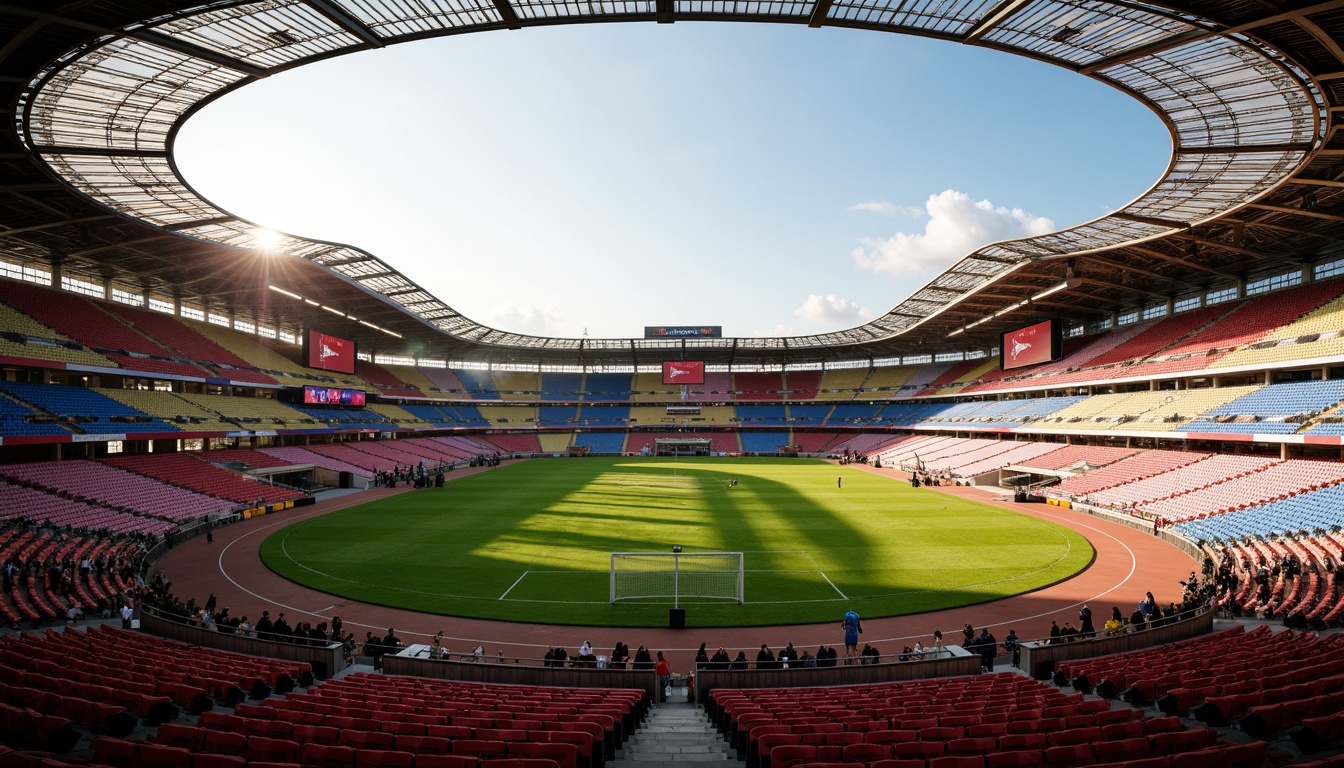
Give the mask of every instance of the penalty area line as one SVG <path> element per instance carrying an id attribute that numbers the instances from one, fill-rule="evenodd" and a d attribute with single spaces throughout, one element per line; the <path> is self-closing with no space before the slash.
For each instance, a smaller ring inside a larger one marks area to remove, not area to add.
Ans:
<path id="1" fill-rule="evenodd" d="M 497 599 L 502 601 L 531 571 L 524 571 L 512 585 Z"/>
<path id="2" fill-rule="evenodd" d="M 817 571 L 828 584 L 839 594 L 842 599 L 848 600 L 848 597 L 827 577 L 825 573 L 821 571 Z"/>

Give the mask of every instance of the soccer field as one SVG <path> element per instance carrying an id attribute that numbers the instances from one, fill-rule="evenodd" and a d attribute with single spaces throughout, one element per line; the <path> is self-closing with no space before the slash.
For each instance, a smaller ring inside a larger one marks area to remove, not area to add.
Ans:
<path id="1" fill-rule="evenodd" d="M 739 626 L 834 621 L 851 606 L 866 618 L 924 612 L 989 601 L 1041 588 L 1072 576 L 1090 563 L 1094 552 L 1086 539 L 1062 527 L 1002 509 L 963 500 L 864 471 L 807 459 L 745 458 L 645 458 L 529 460 L 448 482 L 443 489 L 423 489 L 296 523 L 270 535 L 260 550 L 267 565 L 286 578 L 341 597 L 439 614 L 529 622 L 618 626 L 665 626 L 671 600 L 608 603 L 610 553 L 636 551 L 744 551 L 745 602 L 684 601 L 689 626 Z"/>

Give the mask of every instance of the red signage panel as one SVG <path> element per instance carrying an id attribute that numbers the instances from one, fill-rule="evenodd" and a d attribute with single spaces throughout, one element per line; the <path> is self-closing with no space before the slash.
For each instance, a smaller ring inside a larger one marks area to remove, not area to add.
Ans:
<path id="1" fill-rule="evenodd" d="M 702 360 L 692 362 L 663 362 L 663 383 L 671 385 L 695 385 L 704 384 L 705 378 L 705 364 Z"/>
<path id="2" fill-rule="evenodd" d="M 1010 370 L 1047 362 L 1053 359 L 1054 337 L 1054 321 L 1046 321 L 1003 334 L 1001 346 L 1002 369 Z"/>
<path id="3" fill-rule="evenodd" d="M 356 357 L 356 342 L 325 334 L 319 331 L 309 330 L 305 337 L 306 360 L 308 367 L 350 374 L 354 374 Z"/>

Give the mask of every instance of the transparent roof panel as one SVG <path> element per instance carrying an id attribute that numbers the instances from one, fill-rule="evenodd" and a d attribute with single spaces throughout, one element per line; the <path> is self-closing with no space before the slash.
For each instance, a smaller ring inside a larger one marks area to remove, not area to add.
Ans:
<path id="1" fill-rule="evenodd" d="M 1170 174 L 1121 212 L 1136 217 L 1193 224 L 1220 215 L 1269 190 L 1289 176 L 1322 133 L 1321 95 L 1293 74 L 1291 62 L 1257 42 L 1213 35 L 1180 43 L 1200 22 L 1139 3 L 1109 4 L 1091 0 L 1036 0 L 985 31 L 984 43 L 1078 66 L 1099 65 L 1094 74 L 1149 100 L 1170 120 L 1178 146 Z M 71 53 L 26 95 L 25 134 L 38 146 L 75 148 L 43 155 L 53 170 L 77 189 L 117 211 L 203 239 L 240 247 L 254 247 L 257 228 L 197 198 L 174 173 L 165 150 L 168 133 L 191 108 L 247 75 L 145 40 L 112 36 L 104 44 Z M 1169 230 L 1159 225 L 1112 216 L 1049 235 L 987 246 L 965 258 L 884 315 L 865 326 L 807 337 L 707 340 L 705 348 L 802 349 L 859 343 L 895 335 L 942 311 L 962 297 L 1030 261 L 1109 248 L 1158 236 Z M 234 5 L 218 3 L 165 20 L 152 20 L 126 28 L 133 33 L 150 23 L 154 32 L 261 69 L 362 47 L 362 41 L 301 0 L 268 0 Z M 578 349 L 584 341 L 533 337 L 490 329 L 464 317 L 377 258 L 350 247 L 286 237 L 280 252 L 312 261 L 361 284 L 449 334 L 486 343 L 530 348 Z M 485 0 L 326 0 L 389 40 L 501 24 L 494 2 Z M 999 5 L 997 0 L 835 0 L 828 17 L 837 23 L 958 38 Z M 518 0 L 511 5 L 524 24 L 545 24 L 568 19 L 653 18 L 656 0 Z M 808 19 L 813 2 L 750 0 L 675 0 L 674 9 L 684 17 Z M 1158 51 L 1105 67 L 1108 58 L 1156 44 Z M 631 349 L 666 349 L 665 342 L 630 340 Z M 1276 145 L 1265 152 L 1245 151 L 1258 145 Z"/>
<path id="2" fill-rule="evenodd" d="M 498 11 L 492 2 L 464 0 L 343 0 L 342 5 L 355 17 L 379 34 L 390 37 L 414 36 L 466 27 L 496 24 L 501 20 Z"/>
<path id="3" fill-rule="evenodd" d="M 1189 24 L 1147 11 L 1099 2 L 1037 2 L 1011 16 L 984 35 L 987 41 L 1025 50 L 1080 66 L 1093 63 L 1109 56 L 1176 36 L 1192 29 Z"/>
<path id="4" fill-rule="evenodd" d="M 36 144 L 72 147 L 114 148 L 141 151 L 165 150 L 168 133 L 180 117 L 198 102 L 241 78 L 243 74 L 148 43 L 124 37 L 96 48 L 46 81 L 33 103 L 28 132 Z"/>
<path id="5" fill-rule="evenodd" d="M 828 18 L 874 26 L 913 29 L 950 36 L 962 35 L 998 3 L 991 0 L 836 0 L 828 13 Z"/>
<path id="6" fill-rule="evenodd" d="M 266 2 L 229 7 L 200 13 L 167 22 L 152 28 L 158 32 L 260 67 L 267 68 L 356 45 L 362 41 L 299 0 L 271 0 Z"/>
<path id="7" fill-rule="evenodd" d="M 591 2 L 574 0 L 512 0 L 510 4 L 520 19 L 550 19 L 574 17 L 598 16 L 637 15 L 652 16 L 655 12 L 655 0 L 595 0 Z"/>

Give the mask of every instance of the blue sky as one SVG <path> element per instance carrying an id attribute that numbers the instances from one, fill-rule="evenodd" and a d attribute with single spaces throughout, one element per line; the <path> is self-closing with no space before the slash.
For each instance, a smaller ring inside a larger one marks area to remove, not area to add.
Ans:
<path id="1" fill-rule="evenodd" d="M 1049 65 L 974 47 L 899 35 L 782 25 L 686 23 L 599 24 L 472 34 L 396 46 L 308 65 L 243 88 L 205 108 L 184 126 L 175 149 L 182 173 L 203 195 L 236 214 L 281 231 L 353 244 L 376 254 L 470 318 L 498 328 L 544 336 L 638 337 L 646 324 L 722 325 L 727 336 L 808 334 L 850 327 L 885 312 L 964 254 L 983 243 L 1071 226 L 1122 206 L 1157 181 L 1171 154 L 1168 134 L 1151 111 L 1113 88 Z"/>

